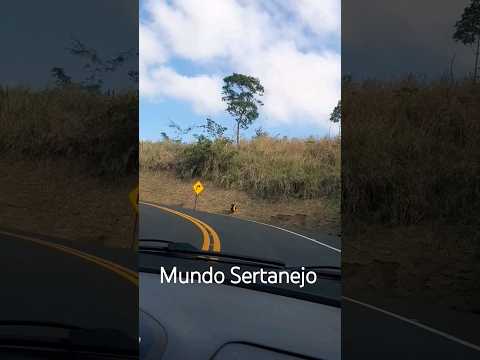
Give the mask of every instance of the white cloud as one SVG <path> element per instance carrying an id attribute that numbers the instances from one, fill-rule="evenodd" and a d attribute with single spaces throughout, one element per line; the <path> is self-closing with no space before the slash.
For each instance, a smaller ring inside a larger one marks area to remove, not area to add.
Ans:
<path id="1" fill-rule="evenodd" d="M 337 0 L 295 0 L 293 2 L 295 11 L 297 12 L 300 18 L 304 21 L 306 26 L 312 31 L 318 35 L 322 35 L 330 33 L 334 33 L 340 35 L 341 25 L 341 1 Z"/>
<path id="2" fill-rule="evenodd" d="M 294 119 L 302 119 L 306 121 L 319 123 L 325 121 L 338 101 L 340 92 L 340 56 L 333 53 L 326 53 L 321 55 L 313 53 L 300 53 L 292 43 L 281 43 L 266 51 L 262 57 L 249 59 L 245 64 L 236 64 L 248 73 L 258 74 L 262 81 L 265 88 L 264 111 L 272 121 L 289 123 Z"/>
<path id="3" fill-rule="evenodd" d="M 148 75 L 141 75 L 141 88 L 142 94 L 150 98 L 157 99 L 164 97 L 176 99 L 185 101 L 191 104 L 193 108 L 197 113 L 206 114 L 218 113 L 223 109 L 223 105 L 218 94 L 221 87 L 221 79 L 213 76 L 203 75 L 190 77 L 181 75 L 170 68 L 165 66 L 160 66 L 150 71 L 144 72 Z"/>
<path id="4" fill-rule="evenodd" d="M 207 69 L 226 69 L 230 72 L 241 72 L 258 77 L 265 88 L 264 105 L 261 115 L 275 123 L 287 123 L 301 120 L 324 127 L 328 126 L 328 116 L 340 97 L 340 55 L 324 49 L 322 40 L 340 35 L 340 0 L 273 0 L 267 6 L 256 0 L 147 0 L 144 4 L 149 16 L 140 26 L 140 90 L 142 96 L 153 99 L 172 98 L 189 102 L 197 113 L 211 115 L 224 109 L 221 103 L 221 79 L 226 73 L 210 71 L 193 76 L 181 75 L 169 61 L 176 58 L 188 61 Z"/>
<path id="5" fill-rule="evenodd" d="M 157 33 L 147 26 L 143 24 L 140 24 L 139 29 L 139 39 L 140 59 L 144 64 L 149 65 L 161 64 L 167 61 L 168 56 L 166 50 L 160 40 Z"/>

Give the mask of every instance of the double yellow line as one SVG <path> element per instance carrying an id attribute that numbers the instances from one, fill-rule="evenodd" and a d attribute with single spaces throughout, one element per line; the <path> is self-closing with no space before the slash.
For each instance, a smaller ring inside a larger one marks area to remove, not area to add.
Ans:
<path id="1" fill-rule="evenodd" d="M 0 234 L 9 236 L 25 240 L 63 252 L 68 254 L 73 255 L 95 264 L 115 273 L 123 278 L 127 280 L 136 286 L 138 286 L 138 273 L 132 270 L 108 260 L 101 258 L 79 250 L 69 247 L 55 243 L 38 239 L 33 237 L 4 231 L 0 231 Z"/>
<path id="2" fill-rule="evenodd" d="M 36 244 L 40 245 L 78 257 L 95 264 L 116 274 L 127 280 L 131 283 L 138 287 L 139 281 L 137 272 L 113 262 L 99 257 L 70 247 L 36 238 L 31 236 L 0 230 L 0 235 L 26 240 Z M 142 203 L 176 215 L 185 219 L 192 223 L 201 231 L 203 239 L 202 250 L 208 251 L 221 252 L 221 247 L 220 238 L 213 228 L 204 222 L 187 214 L 158 205 L 147 203 Z"/>
<path id="3" fill-rule="evenodd" d="M 218 235 L 213 228 L 204 222 L 187 214 L 168 208 L 151 203 L 141 202 L 142 204 L 157 208 L 166 212 L 168 212 L 183 218 L 189 221 L 195 225 L 199 229 L 202 234 L 203 239 L 202 250 L 205 251 L 221 252 L 221 244 L 220 239 Z"/>

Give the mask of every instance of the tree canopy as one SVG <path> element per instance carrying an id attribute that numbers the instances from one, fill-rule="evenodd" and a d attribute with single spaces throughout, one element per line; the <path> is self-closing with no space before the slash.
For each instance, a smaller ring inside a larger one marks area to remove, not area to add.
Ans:
<path id="1" fill-rule="evenodd" d="M 480 52 L 480 0 L 472 0 L 469 6 L 465 8 L 461 18 L 455 25 L 456 30 L 453 36 L 454 40 L 468 46 L 476 46 L 474 72 L 474 81 L 477 80 L 479 56 Z"/>
<path id="2" fill-rule="evenodd" d="M 337 123 L 341 121 L 341 100 L 339 100 L 337 105 L 335 107 L 330 116 L 330 121 L 334 123 Z"/>
<path id="3" fill-rule="evenodd" d="M 222 89 L 222 101 L 226 102 L 227 106 L 227 111 L 235 120 L 237 124 L 237 134 L 236 138 L 237 146 L 239 143 L 239 136 L 240 128 L 246 129 L 259 117 L 258 106 L 263 106 L 263 102 L 257 97 L 264 95 L 264 89 L 259 80 L 254 77 L 236 73 L 233 74 L 224 78 L 224 85 Z"/>

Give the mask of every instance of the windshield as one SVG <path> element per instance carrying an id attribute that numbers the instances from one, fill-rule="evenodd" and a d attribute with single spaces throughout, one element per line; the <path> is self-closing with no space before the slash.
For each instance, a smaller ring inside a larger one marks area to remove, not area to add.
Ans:
<path id="1" fill-rule="evenodd" d="M 208 280 L 218 276 L 222 278 L 221 283 L 274 293 L 280 295 L 299 298 L 305 300 L 321 302 L 340 307 L 341 289 L 340 283 L 341 277 L 341 271 L 338 265 L 290 265 L 278 259 L 221 251 L 203 250 L 198 248 L 190 242 L 176 242 L 168 240 L 149 238 L 139 238 L 140 264 L 139 271 L 160 274 L 161 278 L 171 279 L 175 282 L 184 283 L 201 283 L 206 280 L 203 275 L 207 274 Z M 165 258 L 173 258 L 166 261 Z"/>
<path id="2" fill-rule="evenodd" d="M 179 197 L 184 199 L 184 194 L 191 190 L 186 187 L 187 183 L 174 182 L 172 178 L 165 175 L 162 179 L 168 182 L 170 190 L 162 192 L 145 192 L 139 207 L 140 211 L 139 244 L 141 254 L 157 255 L 175 257 L 178 264 L 182 264 L 183 258 L 200 263 L 207 261 L 217 263 L 283 270 L 289 269 L 295 278 L 299 274 L 302 278 L 307 275 L 319 277 L 319 272 L 323 278 L 336 272 L 339 278 L 341 259 L 341 245 L 338 222 L 327 226 L 318 217 L 318 213 L 311 214 L 313 202 L 293 196 L 280 201 L 276 198 L 282 190 L 277 188 L 278 193 L 260 193 L 255 196 L 250 195 L 244 209 L 238 202 L 234 201 L 222 212 L 208 200 L 202 201 L 203 193 L 208 191 L 211 197 L 223 193 L 220 186 L 210 182 L 207 188 L 203 180 L 192 181 L 194 195 L 193 202 L 178 204 Z M 292 290 L 317 294 L 325 287 L 324 293 L 331 293 L 325 284 L 320 281 L 304 286 L 296 286 L 293 279 L 287 283 Z M 144 146 L 145 155 L 158 147 L 158 151 L 169 151 L 176 147 L 196 151 L 196 144 L 182 144 L 172 145 L 172 149 L 154 143 Z M 256 282 L 260 286 L 278 288 L 286 287 L 285 281 L 279 282 L 273 275 L 265 281 Z M 155 181 L 155 175 L 146 169 L 143 174 L 145 188 L 152 189 Z M 296 207 L 303 207 L 303 214 L 284 215 L 278 212 L 289 211 Z M 319 200 L 328 202 L 331 209 L 336 207 L 339 212 L 339 201 L 332 198 Z M 257 146 L 253 142 L 244 146 L 243 151 L 247 151 L 247 146 Z M 248 208 L 254 205 L 258 206 L 255 212 Z M 163 266 L 164 258 L 156 266 Z M 232 275 L 229 268 L 225 276 Z M 336 295 L 340 298 L 340 287 Z M 242 285 L 252 285 L 241 281 Z M 229 146 L 217 143 L 216 146 Z M 242 164 L 246 167 L 253 164 Z M 262 195 L 270 199 L 266 200 Z"/>

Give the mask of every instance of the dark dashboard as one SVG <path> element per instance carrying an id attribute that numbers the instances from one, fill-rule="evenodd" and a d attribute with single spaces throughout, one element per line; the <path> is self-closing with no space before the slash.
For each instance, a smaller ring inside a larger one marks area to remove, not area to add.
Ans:
<path id="1" fill-rule="evenodd" d="M 275 285 L 258 283 L 232 285 L 227 275 L 224 283 L 192 283 L 162 282 L 161 269 L 169 274 L 174 266 L 178 272 L 206 271 L 210 268 L 228 274 L 230 269 L 238 264 L 238 260 L 191 256 L 172 256 L 168 254 L 140 254 L 140 359 L 336 359 L 341 359 L 341 285 L 340 278 L 335 271 L 318 270 L 319 276 L 315 284 L 300 288 L 296 285 L 289 284 Z M 248 262 L 241 262 L 241 267 L 246 271 L 257 271 L 259 266 Z M 269 271 L 282 271 L 280 266 L 265 264 L 261 266 Z"/>

